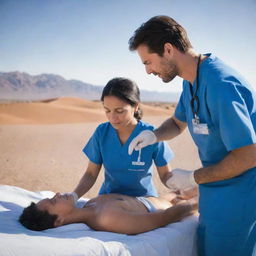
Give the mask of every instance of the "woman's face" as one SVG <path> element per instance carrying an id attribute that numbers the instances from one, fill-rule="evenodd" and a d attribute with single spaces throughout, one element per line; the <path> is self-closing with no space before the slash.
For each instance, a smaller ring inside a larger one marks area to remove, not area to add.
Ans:
<path id="1" fill-rule="evenodd" d="M 137 121 L 134 116 L 135 111 L 137 111 L 138 107 L 138 105 L 134 106 L 134 107 L 127 103 L 114 96 L 105 96 L 103 100 L 103 104 L 106 115 L 109 121 L 114 128 L 118 130 L 126 127 L 130 125 L 133 125 L 137 123 Z"/>
<path id="2" fill-rule="evenodd" d="M 70 213 L 74 207 L 74 200 L 72 195 L 65 194 L 63 195 L 59 193 L 56 193 L 54 197 L 50 199 L 48 198 L 44 199 L 37 203 L 37 208 L 42 211 L 46 211 L 50 214 L 54 215 L 63 216 Z"/>

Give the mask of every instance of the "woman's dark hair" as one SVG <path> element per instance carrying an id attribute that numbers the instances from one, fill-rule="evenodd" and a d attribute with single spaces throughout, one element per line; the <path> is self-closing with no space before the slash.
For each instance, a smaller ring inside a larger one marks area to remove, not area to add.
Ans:
<path id="1" fill-rule="evenodd" d="M 52 215 L 50 214 L 46 211 L 42 211 L 37 208 L 36 204 L 32 202 L 29 206 L 24 209 L 23 212 L 19 218 L 19 221 L 22 225 L 31 230 L 40 231 L 54 227 L 54 223 L 57 218 L 57 215 Z"/>
<path id="2" fill-rule="evenodd" d="M 136 104 L 140 103 L 140 92 L 138 87 L 137 84 L 129 79 L 121 77 L 116 77 L 118 78 L 114 78 L 107 83 L 102 92 L 101 100 L 103 103 L 105 95 L 106 96 L 114 96 L 127 103 L 134 107 Z M 139 121 L 142 117 L 142 111 L 139 106 L 138 111 L 134 112 L 134 117 Z"/>
<path id="3" fill-rule="evenodd" d="M 136 50 L 141 44 L 146 45 L 151 53 L 156 53 L 161 56 L 163 56 L 164 48 L 165 43 L 169 43 L 171 44 L 180 51 L 184 53 L 192 46 L 189 40 L 185 29 L 173 19 L 167 16 L 155 16 L 150 19 L 144 23 L 135 31 L 133 36 L 129 40 L 129 49 L 132 51 Z"/>

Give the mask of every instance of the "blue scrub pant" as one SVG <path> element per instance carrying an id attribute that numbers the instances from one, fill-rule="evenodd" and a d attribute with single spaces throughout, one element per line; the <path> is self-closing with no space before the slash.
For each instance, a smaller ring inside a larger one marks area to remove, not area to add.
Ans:
<path id="1" fill-rule="evenodd" d="M 250 234 L 243 234 L 231 236 L 225 236 L 217 235 L 213 234 L 202 226 L 199 226 L 198 231 L 198 256 L 252 256 L 253 252 L 254 246 L 256 246 L 256 226 L 251 230 Z"/>
<path id="2" fill-rule="evenodd" d="M 252 256 L 253 250 L 256 243 L 256 171 L 252 170 L 232 179 L 219 182 L 210 183 L 199 186 L 200 197 L 199 202 L 199 211 L 200 215 L 199 219 L 198 238 L 198 256 Z"/>

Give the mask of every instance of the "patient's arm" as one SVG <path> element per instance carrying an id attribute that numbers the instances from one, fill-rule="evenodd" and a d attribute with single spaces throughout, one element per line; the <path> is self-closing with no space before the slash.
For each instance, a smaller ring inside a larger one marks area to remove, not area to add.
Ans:
<path id="1" fill-rule="evenodd" d="M 95 224 L 91 225 L 94 229 L 126 234 L 137 234 L 149 231 L 166 225 L 170 223 L 179 221 L 185 217 L 194 213 L 197 207 L 196 203 L 191 204 L 189 203 L 186 203 L 174 206 L 173 206 L 165 210 L 151 213 L 142 213 L 132 212 L 125 210 L 121 208 L 108 208 L 101 213 L 95 220 Z"/>

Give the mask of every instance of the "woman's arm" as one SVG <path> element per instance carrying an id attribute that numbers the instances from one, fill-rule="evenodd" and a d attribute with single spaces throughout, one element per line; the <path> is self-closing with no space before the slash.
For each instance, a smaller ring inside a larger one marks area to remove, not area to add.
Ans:
<path id="1" fill-rule="evenodd" d="M 89 161 L 87 168 L 84 174 L 79 183 L 75 189 L 74 192 L 77 193 L 78 197 L 80 197 L 87 193 L 94 184 L 97 178 L 100 171 L 102 165 L 99 165 Z"/>
<path id="2" fill-rule="evenodd" d="M 169 165 L 167 163 L 167 165 L 159 167 L 160 166 L 156 166 L 156 168 L 158 172 L 159 177 L 162 183 L 166 186 L 167 186 L 166 183 L 166 182 L 169 178 L 170 177 L 172 176 L 171 171 L 171 169 Z"/>

